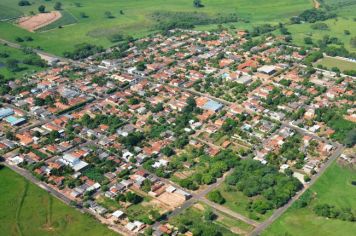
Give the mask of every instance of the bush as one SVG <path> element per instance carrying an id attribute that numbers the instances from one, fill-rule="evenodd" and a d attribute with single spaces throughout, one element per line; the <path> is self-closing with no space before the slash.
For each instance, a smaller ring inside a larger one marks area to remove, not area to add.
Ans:
<path id="1" fill-rule="evenodd" d="M 325 23 L 314 23 L 316 24 L 312 24 L 311 27 L 312 29 L 317 30 L 328 30 L 329 28 L 327 24 Z"/>
<path id="2" fill-rule="evenodd" d="M 211 191 L 207 196 L 208 199 L 216 203 L 220 204 L 224 204 L 226 200 L 223 197 L 220 192 L 221 191 L 215 190 L 213 191 Z"/>
<path id="3" fill-rule="evenodd" d="M 29 1 L 25 0 L 20 0 L 18 3 L 19 6 L 30 6 L 31 4 Z"/>

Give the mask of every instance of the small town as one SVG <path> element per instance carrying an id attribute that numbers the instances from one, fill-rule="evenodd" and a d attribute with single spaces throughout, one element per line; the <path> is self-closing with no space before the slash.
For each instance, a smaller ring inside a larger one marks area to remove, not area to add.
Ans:
<path id="1" fill-rule="evenodd" d="M 312 64 L 321 54 L 318 48 L 308 50 L 288 44 L 284 35 L 250 38 L 245 30 L 222 30 L 214 32 L 175 29 L 133 41 L 124 46 L 113 47 L 85 58 L 76 60 L 48 57 L 44 59 L 51 65 L 46 70 L 29 75 L 25 80 L 10 81 L 8 85 L 11 90 L 0 98 L 0 152 L 5 166 L 12 169 L 68 205 L 83 213 L 88 214 L 120 235 L 257 235 L 292 205 L 338 156 L 346 163 L 355 163 L 354 154 L 343 151 L 355 144 L 348 137 L 350 130 L 356 131 L 356 78 L 342 73 L 318 68 Z"/>

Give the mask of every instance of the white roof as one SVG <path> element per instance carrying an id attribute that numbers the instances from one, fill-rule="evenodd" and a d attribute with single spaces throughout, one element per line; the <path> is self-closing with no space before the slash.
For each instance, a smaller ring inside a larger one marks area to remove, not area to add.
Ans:
<path id="1" fill-rule="evenodd" d="M 116 210 L 116 211 L 112 213 L 112 216 L 119 218 L 125 214 L 125 213 L 120 210 Z"/>

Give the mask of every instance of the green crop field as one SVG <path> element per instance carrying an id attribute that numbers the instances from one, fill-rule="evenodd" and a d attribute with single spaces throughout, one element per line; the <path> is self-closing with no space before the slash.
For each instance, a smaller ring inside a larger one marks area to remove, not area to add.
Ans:
<path id="1" fill-rule="evenodd" d="M 38 235 L 44 236 L 49 235 L 62 235 L 60 236 L 81 235 L 93 236 L 102 235 L 118 235 L 111 231 L 89 216 L 83 214 L 59 201 L 43 190 L 29 182 L 8 168 L 2 168 L 0 171 L 0 204 L 1 208 L 0 215 L 0 235 L 14 236 L 21 235 L 25 236 Z"/>
<path id="2" fill-rule="evenodd" d="M 205 7 L 197 9 L 193 7 L 193 0 L 136 0 L 132 1 L 120 0 L 106 0 L 96 1 L 74 0 L 62 0 L 62 8 L 77 19 L 77 23 L 68 25 L 61 28 L 55 27 L 51 31 L 31 33 L 18 27 L 13 22 L 0 22 L 0 33 L 1 37 L 10 41 L 14 41 L 16 37 L 21 36 L 30 35 L 34 38 L 33 42 L 22 43 L 34 47 L 39 47 L 47 51 L 57 54 L 63 54 L 64 51 L 72 50 L 75 44 L 86 42 L 101 45 L 107 47 L 113 45 L 107 38 L 116 33 L 138 37 L 155 32 L 155 26 L 158 22 L 152 17 L 156 12 L 165 13 L 184 12 L 205 14 L 210 17 L 224 16 L 235 12 L 239 18 L 249 21 L 233 23 L 238 28 L 249 28 L 253 25 L 263 24 L 268 22 L 273 24 L 283 20 L 287 21 L 292 16 L 296 15 L 304 10 L 312 7 L 311 0 L 277 0 L 273 1 L 257 0 L 202 0 Z M 22 7 L 18 6 L 18 1 L 8 0 L 0 0 L 0 5 L 6 6 L 17 12 L 20 11 L 27 15 L 32 12 L 37 13 L 37 7 L 43 3 L 48 11 L 53 10 L 54 1 L 36 0 L 30 1 L 33 5 Z M 209 29 L 217 26 L 215 25 L 197 27 L 200 28 Z M 111 12 L 112 18 L 108 18 L 104 12 Z"/>
<path id="3" fill-rule="evenodd" d="M 349 222 L 336 219 L 329 219 L 315 215 L 312 209 L 316 204 L 325 203 L 341 208 L 351 208 L 355 213 L 356 205 L 356 187 L 350 183 L 356 179 L 356 171 L 354 170 L 344 168 L 335 163 L 333 163 L 319 180 L 311 187 L 311 191 L 316 194 L 309 207 L 297 209 L 294 205 L 262 234 L 266 236 L 271 235 L 303 235 L 307 236 L 312 235 L 326 235 L 330 236 L 347 235 L 353 235 L 356 231 L 356 226 L 355 222 Z"/>

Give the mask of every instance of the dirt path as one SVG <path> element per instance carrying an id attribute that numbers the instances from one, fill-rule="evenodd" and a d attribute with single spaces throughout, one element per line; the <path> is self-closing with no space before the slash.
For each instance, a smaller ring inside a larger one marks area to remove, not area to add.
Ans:
<path id="1" fill-rule="evenodd" d="M 319 9 L 320 7 L 320 2 L 319 4 L 318 0 L 313 0 L 313 5 L 315 9 Z"/>
<path id="2" fill-rule="evenodd" d="M 19 205 L 16 211 L 16 227 L 19 234 L 21 236 L 23 235 L 20 224 L 20 216 L 22 208 L 25 198 L 26 198 L 29 185 L 29 183 L 26 179 L 25 182 L 24 190 L 21 197 Z"/>

